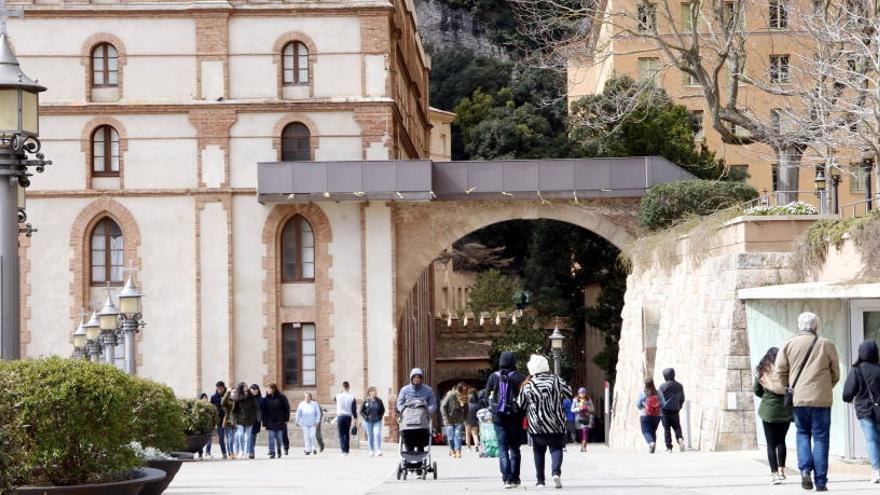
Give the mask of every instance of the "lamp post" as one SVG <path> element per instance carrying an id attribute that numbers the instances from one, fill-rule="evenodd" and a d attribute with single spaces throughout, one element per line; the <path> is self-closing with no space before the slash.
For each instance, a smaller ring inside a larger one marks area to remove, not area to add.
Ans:
<path id="1" fill-rule="evenodd" d="M 71 357 L 74 359 L 82 359 L 86 357 L 84 350 L 87 342 L 87 338 L 85 328 L 85 321 L 81 321 L 73 335 L 74 350 Z"/>
<path id="2" fill-rule="evenodd" d="M 94 362 L 99 361 L 101 351 L 100 332 L 100 325 L 97 312 L 93 311 L 89 320 L 83 325 L 86 335 L 86 343 L 84 346 L 84 353 L 86 358 Z"/>
<path id="3" fill-rule="evenodd" d="M 11 49 L 4 29 L 6 12 L 0 9 L 0 39 L 0 359 L 20 359 L 20 322 L 19 318 L 20 284 L 18 249 L 18 237 L 22 231 L 29 235 L 33 230 L 28 223 L 22 230 L 18 224 L 26 222 L 26 214 L 19 206 L 20 188 L 27 188 L 30 183 L 29 167 L 34 167 L 37 172 L 43 172 L 44 167 L 51 164 L 40 152 L 38 94 L 47 89 L 23 73 L 18 62 Z M 34 155 L 33 160 L 27 155 Z"/>
<path id="4" fill-rule="evenodd" d="M 145 325 L 141 312 L 141 299 L 143 295 L 135 285 L 130 275 L 127 281 L 119 296 L 119 310 L 122 322 L 122 329 L 125 346 L 125 371 L 130 374 L 135 374 L 135 353 L 134 346 L 135 336 L 138 332 L 140 327 Z"/>
<path id="5" fill-rule="evenodd" d="M 549 337 L 551 344 L 551 349 L 554 362 L 554 372 L 557 376 L 561 374 L 561 359 L 563 344 L 565 338 L 560 331 L 557 323 L 552 333 Z"/>
<path id="6" fill-rule="evenodd" d="M 819 214 L 827 214 L 828 209 L 827 206 L 827 180 L 824 173 L 824 167 L 818 167 L 814 180 L 819 206 Z"/>
<path id="7" fill-rule="evenodd" d="M 112 300 L 108 285 L 108 295 L 103 308 L 98 314 L 105 362 L 109 364 L 115 364 L 115 349 L 118 342 L 117 333 L 119 312 Z"/>
<path id="8" fill-rule="evenodd" d="M 839 186 L 841 181 L 841 177 L 840 173 L 835 172 L 831 174 L 832 194 L 832 214 L 840 214 L 839 197 Z"/>

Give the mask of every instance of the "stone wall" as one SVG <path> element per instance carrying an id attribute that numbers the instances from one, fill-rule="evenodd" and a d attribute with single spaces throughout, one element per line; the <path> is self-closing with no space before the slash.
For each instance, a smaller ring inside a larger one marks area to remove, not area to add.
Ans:
<path id="1" fill-rule="evenodd" d="M 506 51 L 500 46 L 493 43 L 489 38 L 488 27 L 463 10 L 453 9 L 440 0 L 416 0 L 416 10 L 419 27 L 419 32 L 424 42 L 434 51 L 438 51 L 449 48 L 465 48 L 472 51 L 476 54 L 506 61 L 510 59 Z"/>
<path id="2" fill-rule="evenodd" d="M 679 240 L 681 256 L 675 265 L 665 269 L 658 266 L 636 267 L 627 282 L 611 430 L 611 444 L 616 447 L 643 448 L 645 444 L 641 435 L 636 401 L 646 375 L 652 376 L 658 385 L 663 382 L 662 369 L 675 367 L 678 382 L 683 384 L 689 407 L 682 411 L 682 425 L 690 447 L 710 451 L 756 448 L 756 438 L 752 391 L 752 376 L 746 329 L 745 306 L 737 297 L 737 289 L 793 282 L 795 274 L 792 265 L 793 255 L 787 250 L 762 251 L 755 243 L 747 244 L 743 235 L 738 243 L 723 243 L 724 247 L 698 255 L 688 247 L 689 239 Z M 720 237 L 728 240 L 731 230 L 748 231 L 750 220 L 739 219 L 719 229 Z M 656 337 L 656 354 L 652 371 L 647 349 Z M 809 224 L 804 223 L 791 231 L 800 231 Z"/>

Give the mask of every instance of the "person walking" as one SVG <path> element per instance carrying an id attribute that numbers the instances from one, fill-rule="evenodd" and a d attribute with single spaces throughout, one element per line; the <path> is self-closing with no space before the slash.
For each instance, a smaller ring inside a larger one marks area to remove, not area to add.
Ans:
<path id="1" fill-rule="evenodd" d="M 210 401 L 215 407 L 217 411 L 217 418 L 216 431 L 219 445 L 223 459 L 227 459 L 226 431 L 225 424 L 225 418 L 226 412 L 222 405 L 223 397 L 227 392 L 225 384 L 223 381 L 218 381 L 215 386 L 215 393 L 211 396 Z M 209 450 L 208 455 L 211 455 Z"/>
<path id="2" fill-rule="evenodd" d="M 499 465 L 505 489 L 511 489 L 521 485 L 520 474 L 522 435 L 523 420 L 524 416 L 517 400 L 519 393 L 520 387 L 525 377 L 517 371 L 517 364 L 515 354 L 509 351 L 504 351 L 499 358 L 499 370 L 491 374 L 487 381 L 486 389 L 488 396 L 489 408 L 492 414 L 494 427 L 498 444 L 499 456 Z"/>
<path id="3" fill-rule="evenodd" d="M 774 367 L 779 349 L 775 347 L 771 347 L 759 362 L 755 369 L 754 394 L 761 399 L 758 411 L 758 415 L 762 421 L 767 447 L 768 462 L 771 470 L 771 484 L 781 484 L 786 478 L 785 470 L 787 449 L 785 441 L 793 416 L 791 406 L 785 404 L 784 397 L 785 387 Z"/>
<path id="4" fill-rule="evenodd" d="M 304 441 L 304 451 L 305 455 L 317 455 L 316 446 L 317 442 L 316 435 L 317 425 L 321 423 L 322 414 L 321 407 L 312 398 L 311 393 L 305 392 L 304 399 L 297 407 L 295 419 L 296 423 L 302 430 Z"/>
<path id="5" fill-rule="evenodd" d="M 528 422 L 528 432 L 532 440 L 537 483 L 537 487 L 545 487 L 545 455 L 549 448 L 551 458 L 551 474 L 556 489 L 562 488 L 561 472 L 565 442 L 565 412 L 562 406 L 563 401 L 572 396 L 572 389 L 562 378 L 550 372 L 550 368 L 546 357 L 534 353 L 528 363 L 529 378 L 524 381 L 519 393 L 518 402 L 525 411 Z"/>
<path id="6" fill-rule="evenodd" d="M 468 395 L 467 414 L 465 421 L 465 435 L 466 443 L 469 452 L 472 450 L 479 452 L 480 448 L 479 427 L 479 421 L 476 413 L 481 409 L 481 403 L 476 389 L 471 388 Z"/>
<path id="7" fill-rule="evenodd" d="M 231 413 L 233 421 L 235 425 L 235 448 L 239 458 L 243 458 L 247 457 L 253 459 L 254 457 L 250 455 L 252 438 L 251 433 L 255 421 L 256 421 L 258 408 L 256 399 L 250 392 L 244 382 L 240 382 L 234 391 L 233 398 L 233 403 Z"/>
<path id="8" fill-rule="evenodd" d="M 463 426 L 467 415 L 467 397 L 465 393 L 466 384 L 459 383 L 448 392 L 441 403 L 441 414 L 443 422 L 446 427 L 447 440 L 449 445 L 451 457 L 461 458 Z"/>
<path id="9" fill-rule="evenodd" d="M 350 441 L 353 419 L 357 419 L 357 405 L 355 396 L 350 391 L 350 382 L 344 381 L 342 385 L 342 389 L 335 397 L 337 412 L 336 420 L 341 451 L 341 456 L 347 456 L 350 451 Z"/>
<path id="10" fill-rule="evenodd" d="M 779 352 L 775 364 L 781 380 L 791 391 L 794 419 L 797 432 L 797 453 L 802 488 L 808 490 L 827 491 L 827 482 L 831 409 L 833 401 L 833 387 L 840 379 L 838 351 L 832 341 L 818 336 L 819 316 L 805 311 L 797 319 L 798 332 L 784 343 Z"/>
<path id="11" fill-rule="evenodd" d="M 268 433 L 268 452 L 270 459 L 275 459 L 277 450 L 277 458 L 282 458 L 283 433 L 287 428 L 287 423 L 290 418 L 290 405 L 289 401 L 285 395 L 279 391 L 276 383 L 270 383 L 267 388 L 267 392 L 261 403 L 262 422 Z"/>
<path id="12" fill-rule="evenodd" d="M 424 374 L 421 368 L 413 368 L 410 373 L 410 383 L 402 387 L 398 394 L 396 405 L 397 412 L 402 413 L 406 406 L 407 401 L 414 399 L 419 399 L 425 402 L 429 412 L 432 416 L 437 410 L 437 404 L 435 395 L 431 387 L 423 383 Z M 424 449 L 430 441 L 430 436 L 429 431 L 413 430 L 409 430 L 409 436 L 406 440 L 406 447 L 416 452 L 424 452 Z"/>
<path id="13" fill-rule="evenodd" d="M 576 417 L 576 428 L 578 432 L 579 439 L 581 446 L 581 452 L 587 452 L 587 443 L 590 429 L 593 427 L 593 403 L 585 387 L 579 388 L 577 396 L 572 400 L 571 412 L 575 413 Z"/>
<path id="14" fill-rule="evenodd" d="M 680 420 L 680 411 L 683 407 L 685 402 L 685 395 L 683 387 L 680 383 L 675 380 L 675 370 L 672 368 L 668 368 L 662 371 L 665 382 L 660 386 L 659 391 L 661 398 L 662 405 L 661 416 L 664 432 L 664 439 L 667 453 L 672 453 L 672 433 L 674 432 L 680 451 L 684 452 L 686 448 L 684 442 Z"/>
<path id="15" fill-rule="evenodd" d="M 211 452 L 212 446 L 212 439 L 213 435 L 208 435 L 205 445 L 199 450 L 198 455 L 200 459 L 204 456 L 208 458 L 214 458 Z M 210 404 L 210 400 L 206 393 L 201 393 L 199 396 L 199 401 Z"/>
<path id="16" fill-rule="evenodd" d="M 261 390 L 258 384 L 251 384 L 249 391 L 254 398 L 256 403 L 256 418 L 250 432 L 250 436 L 248 444 L 249 448 L 248 454 L 250 459 L 255 459 L 255 448 L 258 435 L 261 430 L 262 418 L 262 401 L 263 399 Z"/>
<path id="17" fill-rule="evenodd" d="M 577 432 L 575 423 L 576 421 L 576 416 L 572 409 L 573 399 L 565 399 L 563 402 L 563 409 L 566 414 L 566 444 L 574 442 L 575 444 L 577 441 Z"/>
<path id="18" fill-rule="evenodd" d="M 876 340 L 866 340 L 859 346 L 858 357 L 851 370 L 844 385 L 843 400 L 848 403 L 853 403 L 859 423 L 863 432 L 872 468 L 871 483 L 880 483 L 880 356 Z"/>
<path id="19" fill-rule="evenodd" d="M 383 401 L 378 397 L 376 388 L 371 386 L 367 391 L 367 397 L 362 404 L 360 412 L 368 438 L 368 443 L 371 453 L 371 457 L 384 455 L 381 449 L 382 429 L 382 423 L 385 412 L 385 407 Z"/>
<path id="20" fill-rule="evenodd" d="M 316 439 L 318 447 L 318 452 L 323 453 L 325 446 L 322 434 L 322 426 L 328 410 L 319 404 L 318 405 L 321 412 L 321 420 L 318 424 L 316 428 Z M 288 441 L 286 445 L 289 445 L 289 439 Z"/>
<path id="21" fill-rule="evenodd" d="M 236 391 L 234 388 L 231 390 L 226 390 L 221 399 L 221 406 L 224 411 L 224 418 L 223 422 L 226 438 L 227 451 L 229 459 L 236 459 L 240 452 L 236 448 L 236 442 L 235 435 L 236 427 L 232 412 L 234 404 L 234 398 L 236 395 Z"/>
<path id="22" fill-rule="evenodd" d="M 642 433 L 649 448 L 649 453 L 655 453 L 657 439 L 656 434 L 657 429 L 661 421 L 662 405 L 662 399 L 654 383 L 653 379 L 646 379 L 644 390 L 640 393 L 637 399 L 637 407 L 640 413 L 640 424 Z"/>

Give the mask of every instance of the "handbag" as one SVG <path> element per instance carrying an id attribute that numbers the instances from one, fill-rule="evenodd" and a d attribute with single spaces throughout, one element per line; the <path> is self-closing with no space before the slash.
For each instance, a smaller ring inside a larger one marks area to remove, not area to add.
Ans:
<path id="1" fill-rule="evenodd" d="M 804 368 L 809 360 L 818 338 L 817 334 L 811 344 L 807 354 L 795 378 L 790 387 L 786 387 L 783 399 L 783 403 L 786 408 L 790 408 L 793 407 L 793 396 L 794 390 Z"/>
<path id="2" fill-rule="evenodd" d="M 880 404 L 876 399 L 872 391 L 868 385 L 867 381 L 864 377 L 860 372 L 859 368 L 856 368 L 855 371 L 857 375 L 861 378 L 864 383 L 870 399 L 872 404 L 872 408 L 873 418 L 874 423 L 880 423 Z"/>
<path id="3" fill-rule="evenodd" d="M 351 429 L 351 435 L 353 436 L 357 436 L 358 432 L 358 430 L 357 426 L 353 426 Z"/>

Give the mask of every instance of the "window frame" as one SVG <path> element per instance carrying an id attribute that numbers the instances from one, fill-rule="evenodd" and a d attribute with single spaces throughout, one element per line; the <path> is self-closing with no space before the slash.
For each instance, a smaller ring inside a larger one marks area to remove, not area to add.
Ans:
<path id="1" fill-rule="evenodd" d="M 706 138 L 705 133 L 705 122 L 704 124 L 705 115 L 703 110 L 692 110 L 690 113 L 697 122 L 698 120 L 698 128 L 694 132 L 694 140 L 697 142 L 704 142 Z"/>
<path id="2" fill-rule="evenodd" d="M 101 42 L 94 46 L 90 54 L 91 76 L 91 86 L 94 88 L 114 88 L 119 86 L 119 52 L 113 44 L 108 42 Z M 95 76 L 98 72 L 95 67 L 96 53 L 100 49 L 104 50 L 101 55 L 102 67 L 100 71 L 102 82 L 98 83 Z M 116 59 L 116 69 L 111 71 L 109 67 L 109 62 L 111 58 Z M 110 76 L 111 72 L 116 73 L 116 83 L 110 83 Z M 111 47 L 116 56 L 110 57 L 109 51 Z"/>
<path id="3" fill-rule="evenodd" d="M 656 4 L 646 1 L 638 3 L 638 12 L 637 31 L 642 32 L 646 32 L 657 33 L 657 8 Z"/>
<path id="4" fill-rule="evenodd" d="M 113 280 L 112 245 L 111 236 L 107 227 L 112 223 L 118 230 L 122 239 L 122 246 L 120 250 L 124 259 L 125 239 L 124 232 L 119 224 L 109 216 L 105 216 L 95 223 L 88 236 L 89 284 L 93 287 L 105 287 L 109 281 L 110 286 L 122 286 L 124 277 L 121 269 L 119 280 Z M 93 256 L 94 249 L 93 244 L 94 237 L 99 228 L 103 228 L 104 246 L 103 244 L 104 258 L 104 280 L 95 280 L 94 273 L 95 266 Z M 116 265 L 124 268 L 124 263 L 121 265 Z"/>
<path id="5" fill-rule="evenodd" d="M 770 82 L 780 84 L 791 83 L 790 62 L 790 54 L 770 54 L 769 74 Z"/>
<path id="6" fill-rule="evenodd" d="M 862 163 L 858 162 L 851 165 L 853 171 L 850 175 L 849 191 L 851 194 L 862 193 L 862 194 L 866 192 L 866 173 L 867 171 Z"/>
<path id="7" fill-rule="evenodd" d="M 92 132 L 89 143 L 90 147 L 91 167 L 91 175 L 94 177 L 119 177 L 121 169 L 121 144 L 118 130 L 108 124 L 102 124 L 95 128 Z M 100 170 L 96 169 L 95 142 L 95 138 L 99 131 L 103 131 L 103 150 L 104 154 L 101 159 L 102 167 Z M 113 155 L 112 151 L 113 147 L 113 141 L 114 135 L 117 147 L 117 154 L 115 157 L 117 161 L 117 171 L 112 170 Z"/>
<path id="8" fill-rule="evenodd" d="M 698 26 L 701 16 L 698 10 L 696 14 L 696 19 L 693 16 L 693 11 L 697 4 L 692 1 L 690 2 L 681 2 L 680 18 L 681 30 L 688 33 L 693 32 L 696 28 L 693 22 L 695 19 Z"/>
<path id="9" fill-rule="evenodd" d="M 292 217 L 284 223 L 281 230 L 280 255 L 280 271 L 282 283 L 313 283 L 315 280 L 314 267 L 316 267 L 315 253 L 317 242 L 314 227 L 306 218 L 299 214 Z M 305 277 L 303 274 L 303 247 L 302 243 L 303 231 L 303 223 L 308 226 L 312 234 L 313 246 L 313 255 L 310 262 L 313 266 L 313 277 Z M 285 267 L 287 261 L 285 258 L 285 232 L 290 225 L 294 230 L 294 245 L 293 252 L 295 257 L 293 275 L 292 277 L 287 277 Z"/>
<path id="10" fill-rule="evenodd" d="M 659 57 L 640 57 L 637 59 L 638 81 L 653 81 L 654 83 L 658 83 L 657 77 L 662 70 L 661 62 Z M 642 66 L 643 62 L 646 67 L 644 71 Z"/>
<path id="11" fill-rule="evenodd" d="M 724 10 L 725 24 L 730 24 L 734 31 L 745 31 L 746 16 L 744 11 L 741 13 L 736 10 L 736 1 L 725 1 Z M 731 16 L 735 16 L 738 22 L 734 24 L 731 21 Z M 743 7 L 745 7 L 745 3 L 742 3 Z"/>
<path id="12" fill-rule="evenodd" d="M 281 161 L 313 161 L 312 135 L 311 129 L 301 121 L 294 121 L 286 124 L 281 131 L 280 155 Z M 300 155 L 306 158 L 294 158 L 288 159 L 285 145 L 288 140 L 293 141 L 298 141 L 303 140 L 306 145 L 304 148 L 296 148 L 289 153 L 297 157 L 296 153 L 305 150 L 305 155 Z M 294 127 L 303 129 L 306 133 L 305 136 L 298 136 L 286 139 L 285 135 L 287 130 Z"/>
<path id="13" fill-rule="evenodd" d="M 281 382 L 284 389 L 312 387 L 317 387 L 317 324 L 310 322 L 291 322 L 282 324 L 281 333 Z M 295 357 L 297 365 L 296 374 L 296 381 L 292 382 L 288 382 L 288 368 L 286 364 L 287 358 L 289 354 L 288 343 L 292 340 L 287 338 L 288 333 L 293 333 L 295 338 L 292 341 L 296 347 L 295 352 Z M 303 349 L 305 340 L 303 335 L 306 326 L 310 326 L 313 331 L 313 337 L 309 340 L 314 343 L 314 353 L 306 354 Z M 310 371 L 315 374 L 314 383 L 305 383 L 304 378 L 304 373 Z M 314 368 L 308 369 L 304 367 L 305 356 L 314 358 Z"/>
<path id="14" fill-rule="evenodd" d="M 308 47 L 304 42 L 294 40 L 287 43 L 282 47 L 281 55 L 282 81 L 282 86 L 308 86 L 311 82 L 311 72 L 310 59 L 311 55 Z M 291 49 L 292 67 L 288 67 L 287 62 L 287 52 L 289 46 Z M 300 51 L 301 49 L 304 53 L 305 61 L 305 67 L 302 67 L 300 58 L 304 56 Z M 292 71 L 292 80 L 288 81 L 286 75 L 288 71 Z M 301 80 L 300 75 L 303 68 L 305 71 L 305 80 Z"/>
<path id="15" fill-rule="evenodd" d="M 784 0 L 769 0 L 768 26 L 770 30 L 788 30 L 788 13 L 787 6 Z"/>

